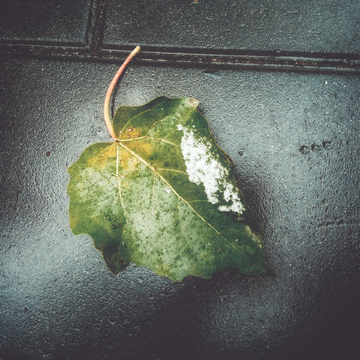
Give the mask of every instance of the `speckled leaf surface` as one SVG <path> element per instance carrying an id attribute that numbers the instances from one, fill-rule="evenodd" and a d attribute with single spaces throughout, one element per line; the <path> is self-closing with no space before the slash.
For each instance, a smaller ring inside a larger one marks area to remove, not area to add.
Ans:
<path id="1" fill-rule="evenodd" d="M 159 275 L 180 281 L 188 274 L 208 278 L 215 272 L 227 269 L 236 269 L 242 273 L 252 275 L 262 275 L 267 272 L 262 249 L 262 230 L 243 200 L 243 196 L 236 185 L 233 162 L 216 143 L 210 132 L 207 121 L 196 109 L 199 101 L 189 98 L 172 99 L 160 97 L 143 106 L 132 107 L 122 106 L 117 110 L 113 120 L 113 128 L 119 140 L 109 143 L 99 143 L 89 146 L 69 169 L 70 179 L 68 190 L 70 197 L 70 224 L 74 234 L 88 233 L 93 239 L 96 248 L 102 251 L 105 260 L 110 270 L 115 273 L 122 271 L 130 262 L 149 268 Z"/>

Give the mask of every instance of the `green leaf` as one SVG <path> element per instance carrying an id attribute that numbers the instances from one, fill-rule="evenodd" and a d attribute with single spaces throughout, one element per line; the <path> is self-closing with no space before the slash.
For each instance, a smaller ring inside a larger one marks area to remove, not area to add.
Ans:
<path id="1" fill-rule="evenodd" d="M 234 268 L 244 274 L 261 275 L 267 273 L 262 248 L 262 230 L 245 204 L 234 178 L 234 165 L 228 155 L 216 144 L 205 118 L 195 109 L 199 101 L 189 98 L 170 99 L 165 97 L 158 97 L 146 105 L 134 107 L 122 106 L 117 110 L 113 120 L 113 127 L 118 140 L 111 143 L 99 143 L 89 146 L 69 169 L 70 179 L 68 190 L 70 197 L 70 225 L 74 234 L 87 233 L 93 238 L 96 248 L 102 251 L 105 260 L 110 270 L 115 273 L 122 271 L 130 262 L 149 268 L 159 275 L 163 275 L 180 282 L 187 274 L 208 278 L 215 272 Z"/>

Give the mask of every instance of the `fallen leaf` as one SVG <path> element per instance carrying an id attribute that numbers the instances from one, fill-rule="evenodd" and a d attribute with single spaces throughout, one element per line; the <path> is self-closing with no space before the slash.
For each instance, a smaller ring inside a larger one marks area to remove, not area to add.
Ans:
<path id="1" fill-rule="evenodd" d="M 267 270 L 263 254 L 262 229 L 244 202 L 242 194 L 236 184 L 234 176 L 234 165 L 230 158 L 215 142 L 206 120 L 196 109 L 198 101 L 189 97 L 172 99 L 162 96 L 142 106 L 122 106 L 116 111 L 112 125 L 112 132 L 118 137 L 114 142 L 93 144 L 86 149 L 75 163 L 69 167 L 70 181 L 68 187 L 70 198 L 70 225 L 74 234 L 88 233 L 93 239 L 96 248 L 102 251 L 106 264 L 113 273 L 121 272 L 130 262 L 149 268 L 159 275 L 178 281 L 189 275 L 193 275 L 208 278 L 215 272 L 233 268 L 247 275 L 264 275 Z"/>

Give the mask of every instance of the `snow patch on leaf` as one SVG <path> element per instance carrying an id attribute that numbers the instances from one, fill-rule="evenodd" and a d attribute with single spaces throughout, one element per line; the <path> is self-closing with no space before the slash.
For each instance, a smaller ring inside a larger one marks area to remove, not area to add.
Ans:
<path id="1" fill-rule="evenodd" d="M 210 144 L 195 138 L 193 131 L 178 125 L 178 130 L 183 130 L 183 136 L 181 140 L 181 149 L 185 162 L 190 181 L 198 185 L 203 184 L 204 186 L 207 197 L 210 203 L 217 204 L 220 202 L 219 196 L 220 194 L 227 204 L 219 206 L 218 209 L 225 212 L 232 211 L 241 214 L 245 208 L 241 202 L 236 189 L 228 180 L 228 171 L 212 153 Z"/>

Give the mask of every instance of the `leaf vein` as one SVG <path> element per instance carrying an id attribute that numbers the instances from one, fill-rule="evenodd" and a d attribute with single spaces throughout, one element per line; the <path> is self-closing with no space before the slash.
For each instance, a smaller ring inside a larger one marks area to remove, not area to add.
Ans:
<path id="1" fill-rule="evenodd" d="M 139 160 L 142 162 L 161 178 L 174 193 L 174 194 L 186 204 L 190 207 L 190 208 L 199 218 L 216 232 L 219 236 L 223 238 L 226 243 L 251 263 L 252 263 L 261 270 L 261 268 L 244 254 L 238 249 L 221 233 L 213 226 L 209 223 L 198 213 L 196 211 L 187 201 L 180 196 L 170 184 L 162 175 L 158 173 L 154 167 L 149 164 L 143 159 L 130 149 L 120 142 L 121 147 L 122 146 L 134 156 Z"/>
<path id="2" fill-rule="evenodd" d="M 184 174 L 188 176 L 188 173 L 187 173 L 183 171 L 174 169 L 166 168 L 158 168 L 157 171 L 165 171 L 176 172 Z"/>
<path id="3" fill-rule="evenodd" d="M 119 153 L 119 148 L 117 144 L 117 149 L 116 166 L 116 175 L 118 184 L 118 188 L 119 196 L 123 209 L 125 220 L 126 218 L 126 223 L 128 222 L 127 219 L 126 210 L 124 202 L 122 195 L 121 186 L 121 181 L 120 177 L 118 173 Z"/>
<path id="4" fill-rule="evenodd" d="M 130 139 L 121 139 L 117 141 L 120 142 L 130 142 L 140 140 L 144 140 L 161 141 L 167 143 L 171 145 L 180 147 L 180 145 L 178 144 L 173 143 L 169 141 L 165 140 L 162 138 L 157 138 L 145 137 L 145 136 L 143 137 L 136 138 Z"/>
<path id="5" fill-rule="evenodd" d="M 105 151 L 115 145 L 115 143 L 112 143 L 112 144 L 105 148 L 100 151 L 98 155 L 97 155 L 95 160 L 91 165 L 91 167 L 94 167 L 95 164 L 103 153 Z"/>
<path id="6" fill-rule="evenodd" d="M 122 129 L 121 131 L 121 135 L 124 132 L 125 128 L 132 120 L 138 116 L 143 114 L 149 111 L 153 110 L 153 108 L 160 105 L 164 103 L 166 101 L 164 101 L 160 103 L 155 106 L 154 106 L 151 108 L 141 112 L 137 114 L 133 117 L 129 119 Z"/>
<path id="7" fill-rule="evenodd" d="M 166 116 L 157 122 L 155 125 L 150 128 L 149 129 L 145 134 L 145 137 L 151 129 L 155 128 L 161 123 L 166 120 L 170 117 L 172 116 L 170 115 L 168 115 Z"/>

